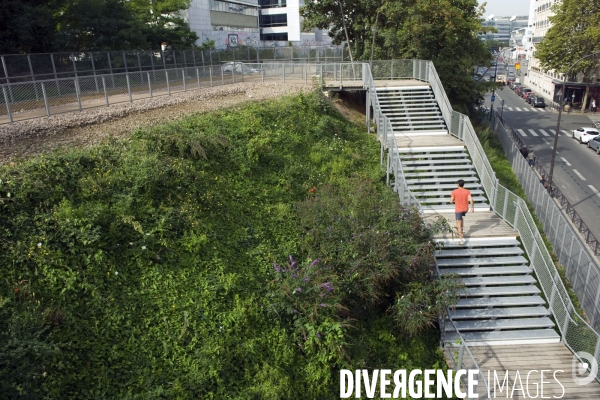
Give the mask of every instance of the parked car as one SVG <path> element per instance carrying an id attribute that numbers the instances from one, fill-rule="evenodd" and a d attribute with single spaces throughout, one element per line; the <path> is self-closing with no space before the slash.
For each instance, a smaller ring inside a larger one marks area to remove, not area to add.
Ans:
<path id="1" fill-rule="evenodd" d="M 523 97 L 528 104 L 531 104 L 532 101 L 535 97 L 535 93 L 531 92 L 527 92 L 529 93 L 525 93 Z"/>
<path id="2" fill-rule="evenodd" d="M 246 74 L 259 73 L 258 69 L 254 68 L 252 68 L 240 62 L 228 62 L 224 64 L 223 64 L 221 68 L 224 73 L 228 73 L 231 74 L 234 70 L 236 74 Z"/>
<path id="3" fill-rule="evenodd" d="M 532 104 L 533 107 L 538 108 L 536 107 L 544 108 L 546 107 L 545 100 L 544 98 L 537 96 L 536 95 L 531 104 Z"/>
<path id="4" fill-rule="evenodd" d="M 596 153 L 600 155 L 600 136 L 596 136 L 591 140 L 589 140 L 587 144 L 588 148 L 590 148 L 596 151 Z"/>
<path id="5" fill-rule="evenodd" d="M 518 82 L 515 80 L 512 85 L 511 88 L 512 89 L 515 91 L 517 91 L 515 90 L 523 85 L 519 82 Z"/>
<path id="6" fill-rule="evenodd" d="M 600 135 L 600 131 L 598 129 L 589 127 L 582 127 L 572 131 L 572 137 L 575 139 L 579 140 L 580 143 L 587 143 L 592 139 L 597 136 Z"/>
<path id="7" fill-rule="evenodd" d="M 521 86 L 517 86 L 519 87 L 516 87 L 515 92 L 519 97 L 521 94 L 522 89 L 523 89 L 525 88 Z"/>
<path id="8" fill-rule="evenodd" d="M 530 89 L 528 88 L 523 87 L 519 92 L 519 96 L 525 99 L 525 95 L 533 90 Z"/>

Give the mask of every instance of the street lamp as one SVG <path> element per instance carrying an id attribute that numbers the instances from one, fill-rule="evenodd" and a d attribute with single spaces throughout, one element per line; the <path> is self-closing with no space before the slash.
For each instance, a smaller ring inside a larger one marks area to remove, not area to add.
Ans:
<path id="1" fill-rule="evenodd" d="M 551 189 L 555 160 L 557 149 L 558 135 L 559 137 L 561 119 L 565 92 L 566 80 L 570 73 L 573 68 L 581 61 L 587 58 L 600 54 L 600 51 L 598 51 L 587 55 L 579 59 L 572 64 L 569 68 L 567 72 L 564 76 L 561 90 L 559 100 L 559 111 L 556 130 L 552 154 L 551 161 L 550 169 L 548 179 L 548 188 Z M 585 104 L 581 106 L 585 108 Z"/>
<path id="2" fill-rule="evenodd" d="M 505 51 L 509 49 L 503 49 L 502 51 L 497 54 L 495 62 L 494 85 L 496 82 L 497 76 L 498 58 L 502 53 L 503 55 Z M 494 101 L 492 100 L 490 110 L 490 121 L 492 116 L 493 112 L 493 109 Z M 492 99 L 496 99 L 495 98 L 495 86 L 494 86 L 492 95 Z M 512 51 L 516 50 L 516 48 L 510 48 L 510 51 Z"/>

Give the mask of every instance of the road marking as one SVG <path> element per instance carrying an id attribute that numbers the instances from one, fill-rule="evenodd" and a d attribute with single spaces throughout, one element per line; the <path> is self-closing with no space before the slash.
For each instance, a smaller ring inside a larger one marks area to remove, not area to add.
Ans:
<path id="1" fill-rule="evenodd" d="M 508 107 L 509 112 L 510 111 L 514 111 L 513 107 Z"/>
<path id="2" fill-rule="evenodd" d="M 600 197 L 600 193 L 594 186 L 590 185 L 587 186 L 596 194 L 596 196 Z"/>
<path id="3" fill-rule="evenodd" d="M 552 129 L 549 129 L 549 130 L 552 134 L 553 135 L 557 134 L 556 133 L 556 131 Z"/>
<path id="4" fill-rule="evenodd" d="M 573 171 L 581 180 L 586 181 L 586 177 L 585 179 L 577 170 L 573 169 Z"/>
<path id="5" fill-rule="evenodd" d="M 540 131 L 542 134 L 542 135 L 546 136 L 550 136 L 547 132 L 542 129 L 540 129 Z"/>
<path id="6" fill-rule="evenodd" d="M 522 111 L 519 107 L 515 107 L 516 110 L 518 111 Z"/>
<path id="7" fill-rule="evenodd" d="M 564 157 L 560 157 L 563 162 L 565 162 L 566 165 L 570 167 L 572 166 Z"/>
<path id="8" fill-rule="evenodd" d="M 561 130 L 561 133 L 562 131 L 565 135 L 570 136 L 571 136 L 569 132 L 565 130 Z"/>
<path id="9" fill-rule="evenodd" d="M 532 135 L 536 137 L 540 136 L 536 133 L 535 132 L 533 129 L 528 129 L 528 130 L 531 134 Z"/>
<path id="10" fill-rule="evenodd" d="M 526 137 L 527 136 L 525 132 L 524 133 L 523 129 L 517 129 L 518 132 L 524 137 Z"/>

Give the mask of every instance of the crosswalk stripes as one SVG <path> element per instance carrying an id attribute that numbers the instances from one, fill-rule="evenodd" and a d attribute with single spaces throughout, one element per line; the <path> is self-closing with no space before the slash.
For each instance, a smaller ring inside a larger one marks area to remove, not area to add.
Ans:
<path id="1" fill-rule="evenodd" d="M 516 110 L 518 111 L 522 111 L 519 107 L 515 107 Z"/>
<path id="2" fill-rule="evenodd" d="M 551 112 L 552 110 L 544 108 L 526 107 L 512 107 L 506 106 L 508 107 L 504 107 L 509 111 L 530 112 L 528 111 L 539 112 Z"/>
<path id="3" fill-rule="evenodd" d="M 531 137 L 529 136 L 537 137 L 542 136 L 547 137 L 554 136 L 557 130 L 551 129 L 516 129 L 517 132 L 523 137 Z M 562 133 L 570 137 L 571 133 L 566 130 L 561 130 Z"/>

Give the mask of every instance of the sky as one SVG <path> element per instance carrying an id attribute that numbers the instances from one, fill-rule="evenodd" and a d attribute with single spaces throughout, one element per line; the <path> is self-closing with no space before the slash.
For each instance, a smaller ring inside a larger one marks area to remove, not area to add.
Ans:
<path id="1" fill-rule="evenodd" d="M 504 16 L 521 15 L 525 16 L 529 14 L 529 0 L 479 0 L 479 5 L 487 1 L 487 5 L 485 8 L 485 16 L 492 14 L 496 16 Z"/>

